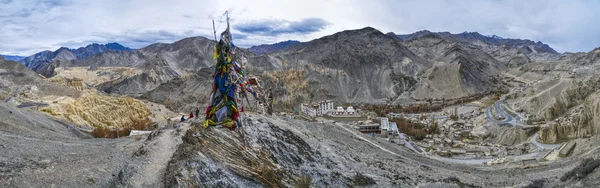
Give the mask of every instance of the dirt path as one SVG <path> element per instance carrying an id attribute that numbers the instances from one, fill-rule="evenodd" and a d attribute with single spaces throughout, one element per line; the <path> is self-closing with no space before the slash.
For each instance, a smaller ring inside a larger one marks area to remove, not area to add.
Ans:
<path id="1" fill-rule="evenodd" d="M 21 87 L 18 87 L 18 88 L 11 92 L 8 96 L 4 101 L 4 103 L 6 103 L 11 100 L 13 96 L 19 91 Z"/>
<path id="2" fill-rule="evenodd" d="M 127 184 L 134 187 L 163 187 L 163 177 L 168 164 L 178 147 L 182 142 L 181 138 L 191 126 L 187 123 L 178 123 L 179 128 L 172 128 L 156 131 L 150 134 L 149 138 L 135 155 L 142 155 L 138 164 L 131 166 L 136 168 L 136 172 L 131 174 Z"/>
<path id="3" fill-rule="evenodd" d="M 528 100 L 531 100 L 531 98 L 538 97 L 548 91 L 554 88 L 563 83 L 563 81 L 568 80 L 566 79 L 560 79 L 560 81 L 554 85 L 546 89 L 539 92 L 535 95 L 530 97 Z"/>

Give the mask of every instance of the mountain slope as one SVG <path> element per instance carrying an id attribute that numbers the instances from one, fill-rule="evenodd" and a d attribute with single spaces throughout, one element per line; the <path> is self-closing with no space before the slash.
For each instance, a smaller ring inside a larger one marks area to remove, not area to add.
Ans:
<path id="1" fill-rule="evenodd" d="M 249 48 L 250 51 L 254 53 L 259 55 L 272 52 L 275 51 L 281 50 L 290 46 L 301 43 L 299 41 L 291 40 L 287 40 L 289 41 L 284 41 L 272 44 L 262 44 L 257 46 L 253 46 Z"/>
<path id="2" fill-rule="evenodd" d="M 486 53 L 471 46 L 458 44 L 433 35 L 424 36 L 423 40 L 410 45 L 397 40 L 372 28 L 367 27 L 362 29 L 341 32 L 305 43 L 301 43 L 273 53 L 250 59 L 249 72 L 261 72 L 266 85 L 274 86 L 276 95 L 286 100 L 279 101 L 283 106 L 290 107 L 301 102 L 316 101 L 324 99 L 332 99 L 344 103 L 365 103 L 380 102 L 412 97 L 417 98 L 455 98 L 495 90 L 498 86 L 493 77 L 506 67 L 504 63 L 497 61 Z M 440 64 L 432 62 L 445 62 Z"/>
<path id="3" fill-rule="evenodd" d="M 388 35 L 393 36 L 402 41 L 408 41 L 424 37 L 429 37 L 433 35 L 445 40 L 452 42 L 457 42 L 476 46 L 485 52 L 491 55 L 495 58 L 501 61 L 508 62 L 512 60 L 514 64 L 523 64 L 533 60 L 538 61 L 546 61 L 569 60 L 574 57 L 568 54 L 562 55 L 557 52 L 548 45 L 541 42 L 536 42 L 525 39 L 506 39 L 495 35 L 489 36 L 485 36 L 475 32 L 465 32 L 457 34 L 453 34 L 448 32 L 432 32 L 427 30 L 424 30 L 409 34 L 396 35 L 395 33 L 388 33 Z M 517 59 L 511 60 L 516 57 L 519 57 Z"/>
<path id="4" fill-rule="evenodd" d="M 495 35 L 491 36 L 486 36 L 482 35 L 477 32 L 465 32 L 457 34 L 453 34 L 448 32 L 431 32 L 427 30 L 423 30 L 410 34 L 397 35 L 398 38 L 402 40 L 409 40 L 422 37 L 423 36 L 432 33 L 450 41 L 462 42 L 475 43 L 480 42 L 484 43 L 488 45 L 497 46 L 506 46 L 519 49 L 524 53 L 531 53 L 533 52 L 559 54 L 556 51 L 546 44 L 525 39 L 506 39 Z"/>
<path id="5" fill-rule="evenodd" d="M 141 73 L 140 74 L 124 76 L 106 83 L 99 84 L 97 88 L 108 93 L 127 94 L 140 95 L 155 88 L 161 84 L 178 77 L 188 77 L 194 74 L 201 69 L 213 66 L 213 57 L 215 42 L 209 39 L 202 37 L 189 37 L 170 44 L 160 43 L 153 44 L 140 49 L 120 52 L 106 52 L 83 59 L 68 61 L 57 61 L 47 65 L 43 68 L 39 69 L 43 75 L 50 77 L 56 75 L 55 69 L 59 67 L 65 68 L 72 67 L 125 67 L 132 68 Z"/>
<path id="6" fill-rule="evenodd" d="M 0 57 L 2 57 L 7 60 L 18 61 L 25 58 L 27 57 L 21 56 L 16 56 L 8 55 L 4 55 L 0 54 Z"/>
<path id="7" fill-rule="evenodd" d="M 71 49 L 64 47 L 62 47 L 55 51 L 44 51 L 37 53 L 33 55 L 20 60 L 19 62 L 25 65 L 32 70 L 36 71 L 55 61 L 67 61 L 79 59 L 83 59 L 91 56 L 97 54 L 104 52 L 117 52 L 128 51 L 132 49 L 123 46 L 117 43 L 99 44 L 93 43 L 85 47 L 81 47 L 77 49 Z"/>
<path id="8" fill-rule="evenodd" d="M 274 91 L 278 97 L 285 98 L 287 100 L 279 102 L 289 103 L 283 106 L 291 107 L 302 101 L 306 102 L 330 98 L 343 102 L 372 102 L 386 100 L 397 97 L 415 85 L 417 76 L 429 67 L 432 63 L 419 57 L 391 37 L 386 35 L 375 29 L 369 27 L 361 29 L 344 31 L 307 42 L 264 56 L 249 58 L 248 72 L 255 73 L 261 73 L 266 85 L 275 87 Z"/>

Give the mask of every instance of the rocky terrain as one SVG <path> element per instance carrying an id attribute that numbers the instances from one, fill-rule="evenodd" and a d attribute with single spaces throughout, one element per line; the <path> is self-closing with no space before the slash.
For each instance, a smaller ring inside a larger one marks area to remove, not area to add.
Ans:
<path id="1" fill-rule="evenodd" d="M 148 117 L 152 114 L 142 101 L 129 97 L 121 96 L 108 96 L 101 93 L 95 89 L 84 84 L 81 79 L 75 78 L 68 79 L 61 77 L 55 77 L 46 79 L 27 68 L 23 65 L 13 61 L 5 61 L 0 58 L 0 83 L 3 85 L 2 90 L 5 95 L 1 97 L 7 102 L 24 106 L 36 106 L 42 112 L 54 117 L 62 119 L 86 128 L 103 127 L 147 127 L 152 123 Z"/>
<path id="2" fill-rule="evenodd" d="M 368 27 L 358 30 L 344 31 L 336 34 L 293 46 L 279 51 L 249 59 L 252 63 L 249 69 L 253 72 L 263 71 L 272 74 L 288 72 L 293 70 L 300 73 L 306 82 L 312 86 L 306 93 L 288 92 L 294 89 L 284 85 L 283 88 L 276 88 L 276 93 L 289 101 L 282 101 L 283 104 L 291 102 L 296 105 L 294 96 L 302 96 L 304 101 L 317 100 L 329 98 L 342 102 L 351 103 L 380 102 L 412 97 L 417 98 L 454 98 L 496 89 L 498 85 L 493 83 L 493 75 L 497 75 L 505 66 L 503 63 L 496 61 L 488 55 L 475 49 L 456 45 L 439 46 L 437 51 L 418 51 L 419 45 L 415 44 L 413 49 L 408 45 L 395 41 L 391 37 L 372 28 Z M 437 45 L 424 41 L 421 47 L 423 49 Z M 265 82 L 276 84 L 277 80 L 269 80 L 269 76 L 265 75 Z M 292 83 L 286 80 L 282 83 Z M 423 59 L 419 55 L 428 58 Z"/>
<path id="3" fill-rule="evenodd" d="M 481 164 L 490 158 L 472 160 L 441 157 L 430 152 L 420 152 L 410 145 L 398 144 L 399 138 L 386 139 L 357 132 L 352 122 L 321 119 L 308 121 L 277 113 L 273 116 L 260 114 L 255 100 L 244 101 L 243 126 L 233 131 L 216 127 L 201 128 L 202 118 L 193 118 L 180 123 L 178 118 L 199 107 L 202 117 L 212 85 L 214 41 L 203 37 L 186 38 L 171 44 L 158 43 L 136 50 L 128 49 L 116 44 L 92 45 L 77 50 L 62 48 L 54 52 L 43 52 L 22 60 L 26 65 L 0 58 L 0 118 L 0 142 L 0 185 L 11 187 L 314 187 L 593 187 L 599 185 L 600 147 L 596 146 L 600 138 L 600 78 L 597 73 L 600 60 L 600 48 L 584 53 L 558 53 L 545 44 L 528 40 L 510 39 L 473 33 L 452 34 L 423 31 L 408 35 L 385 34 L 370 27 L 344 31 L 307 42 L 291 41 L 239 50 L 246 75 L 260 78 L 262 86 L 274 89 L 276 112 L 291 112 L 298 109 L 299 104 L 331 99 L 338 104 L 385 104 L 410 105 L 432 97 L 439 104 L 447 100 L 504 90 L 509 93 L 474 101 L 477 105 L 465 107 L 482 111 L 488 110 L 497 118 L 491 119 L 484 113 L 473 115 L 473 140 L 480 140 L 496 147 L 504 147 L 511 156 L 506 163 L 492 166 Z M 93 138 L 90 130 L 97 127 L 142 129 L 150 130 L 115 139 Z M 571 155 L 526 165 L 523 161 L 544 156 L 559 155 L 557 150 L 544 148 L 556 143 L 577 143 Z"/>

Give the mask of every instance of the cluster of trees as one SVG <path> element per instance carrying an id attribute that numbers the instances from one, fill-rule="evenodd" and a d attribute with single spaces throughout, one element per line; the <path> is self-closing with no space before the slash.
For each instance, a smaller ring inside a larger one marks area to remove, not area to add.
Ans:
<path id="1" fill-rule="evenodd" d="M 361 109 L 374 112 L 375 113 L 379 116 L 385 116 L 389 113 L 423 113 L 430 112 L 430 111 L 434 112 L 442 110 L 443 106 L 439 105 L 431 106 L 428 104 L 413 105 L 407 106 L 394 105 L 394 106 L 390 105 L 380 104 L 377 105 L 373 104 L 367 104 L 362 106 L 361 105 Z"/>
<path id="2" fill-rule="evenodd" d="M 422 140 L 429 134 L 439 134 L 439 128 L 437 123 L 432 123 L 434 124 L 428 127 L 425 124 L 412 122 L 410 120 L 403 118 L 396 118 L 389 121 L 394 122 L 397 124 L 399 132 L 401 132 L 409 136 L 413 137 L 413 139 L 418 140 Z"/>

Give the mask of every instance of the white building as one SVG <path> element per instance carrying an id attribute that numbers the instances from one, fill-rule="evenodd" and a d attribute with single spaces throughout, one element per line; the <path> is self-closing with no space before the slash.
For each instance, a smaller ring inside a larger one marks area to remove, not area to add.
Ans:
<path id="1" fill-rule="evenodd" d="M 389 125 L 389 131 L 388 131 L 392 136 L 398 134 L 398 130 L 396 122 L 390 122 Z"/>
<path id="2" fill-rule="evenodd" d="M 333 101 L 329 100 L 325 101 L 321 101 L 317 104 L 310 105 L 305 103 L 301 104 L 301 112 L 311 117 L 323 116 L 324 115 L 329 113 L 333 111 Z"/>
<path id="3" fill-rule="evenodd" d="M 338 106 L 334 112 L 333 114 L 336 115 L 344 115 L 345 113 L 345 111 L 343 107 L 342 106 Z"/>
<path id="4" fill-rule="evenodd" d="M 317 116 L 322 116 L 326 114 L 328 114 L 333 111 L 333 101 L 329 100 L 325 100 L 327 101 L 321 101 L 319 102 L 317 112 Z"/>
<path id="5" fill-rule="evenodd" d="M 348 106 L 346 111 L 347 115 L 354 115 L 355 113 L 355 111 L 352 106 Z"/>
<path id="6" fill-rule="evenodd" d="M 388 118 L 381 118 L 380 123 L 380 128 L 382 131 L 387 130 L 385 131 L 389 130 L 389 122 Z"/>
<path id="7" fill-rule="evenodd" d="M 317 109 L 312 106 L 308 104 L 303 103 L 302 105 L 301 103 L 301 111 L 302 113 L 311 117 L 316 117 L 317 115 Z"/>

